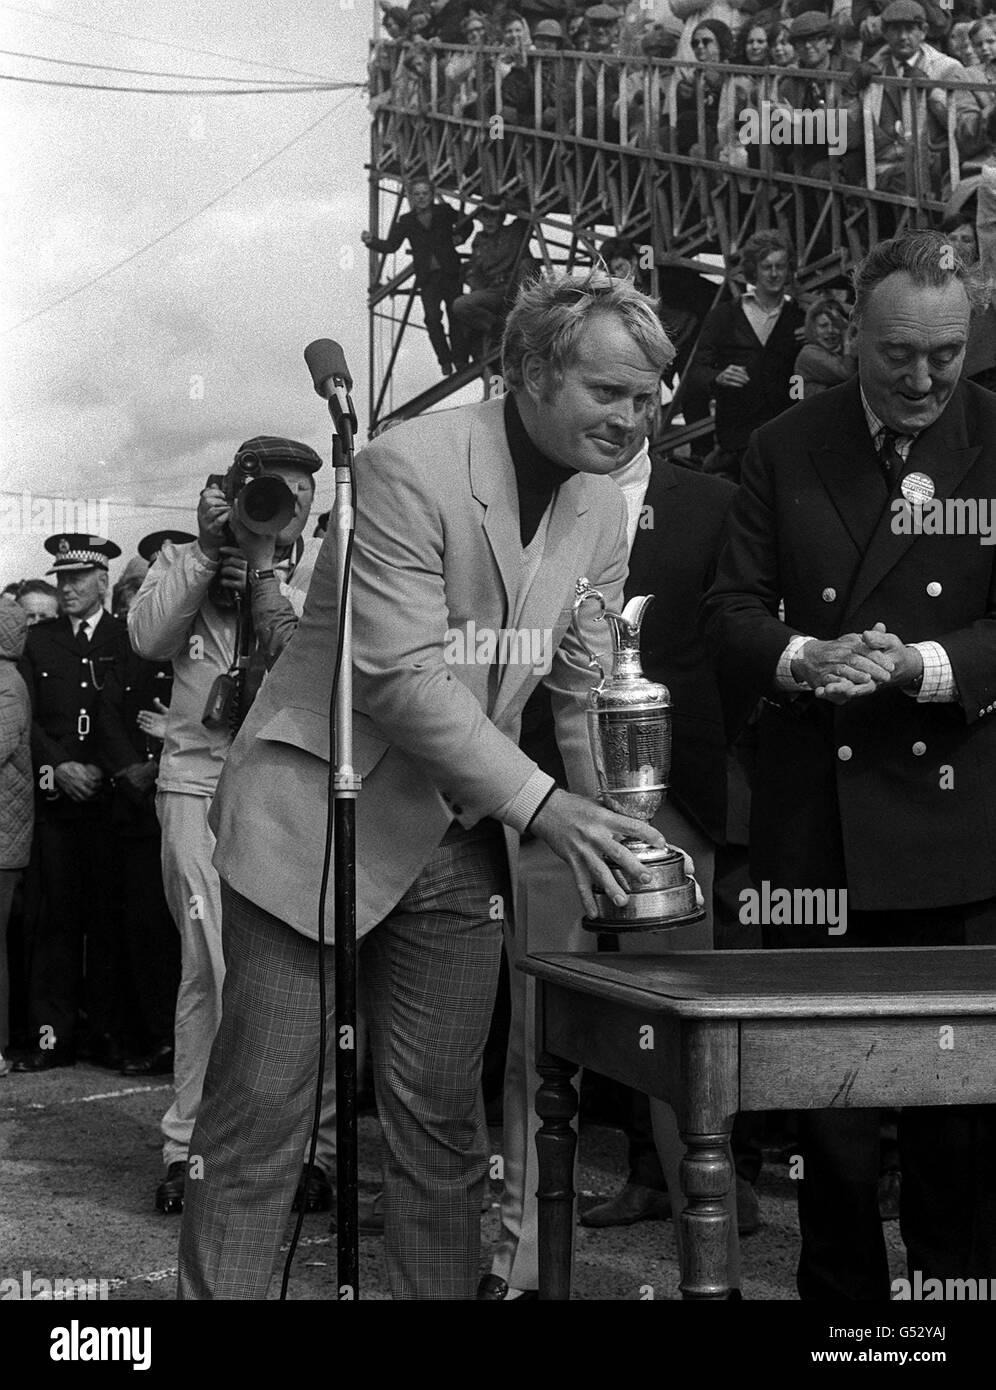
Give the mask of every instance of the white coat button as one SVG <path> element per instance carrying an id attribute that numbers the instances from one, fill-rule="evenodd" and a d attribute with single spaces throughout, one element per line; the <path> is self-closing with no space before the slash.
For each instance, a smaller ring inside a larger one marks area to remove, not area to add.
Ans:
<path id="1" fill-rule="evenodd" d="M 87 682 L 85 681 L 80 682 L 81 688 L 86 689 L 87 687 Z"/>
<path id="2" fill-rule="evenodd" d="M 838 748 L 837 753 L 838 759 L 842 761 L 849 761 L 853 756 L 851 746 L 843 745 Z"/>
<path id="3" fill-rule="evenodd" d="M 912 752 L 914 756 L 921 756 L 925 754 L 926 750 L 926 744 L 921 741 L 916 741 L 912 747 Z"/>
<path id="4" fill-rule="evenodd" d="M 837 596 L 836 591 L 833 587 L 827 586 L 822 592 L 822 600 L 829 603 L 835 602 Z"/>
<path id="5" fill-rule="evenodd" d="M 942 586 L 940 582 L 936 581 L 932 581 L 926 585 L 926 591 L 929 596 L 934 597 L 940 596 L 942 592 Z"/>

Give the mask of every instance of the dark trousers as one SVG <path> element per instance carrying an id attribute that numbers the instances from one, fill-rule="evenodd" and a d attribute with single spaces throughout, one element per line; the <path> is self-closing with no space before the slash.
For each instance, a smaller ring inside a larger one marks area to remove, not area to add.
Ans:
<path id="1" fill-rule="evenodd" d="M 899 1163 L 902 1176 L 900 1222 L 911 1279 L 918 1269 L 924 1278 L 996 1278 L 996 1106 L 904 1107 L 898 1126 Z M 805 1164 L 797 1186 L 802 1243 L 797 1286 L 803 1300 L 889 1300 L 889 1270 L 877 1199 L 877 1183 L 880 1170 L 880 1111 L 876 1109 L 802 1111 L 798 1115 L 799 1150 Z M 879 912 L 849 911 L 846 935 L 813 942 L 811 927 L 766 927 L 764 944 L 778 948 L 830 945 L 876 947 L 996 944 L 996 899 L 985 903 L 938 910 Z"/>
<path id="2" fill-rule="evenodd" d="M 29 1025 L 33 1044 L 44 1038 L 47 1046 L 75 1046 L 79 1009 L 85 1008 L 91 1038 L 118 1033 L 118 1008 L 115 945 L 116 932 L 112 890 L 113 876 L 113 839 L 109 824 L 96 818 L 37 821 L 36 843 L 44 895 L 44 906 L 31 948 L 29 991 Z"/>
<path id="3" fill-rule="evenodd" d="M 438 362 L 442 366 L 455 362 L 459 365 L 467 362 L 468 352 L 464 331 L 459 321 L 455 322 L 452 312 L 453 301 L 462 293 L 462 282 L 457 278 L 434 273 L 420 282 L 419 287 L 426 329 Z M 443 326 L 442 305 L 446 306 L 449 334 L 449 340 Z"/>
<path id="4" fill-rule="evenodd" d="M 176 1003 L 180 977 L 180 939 L 164 896 L 162 881 L 160 835 L 116 836 L 116 878 L 121 891 L 120 910 L 124 978 L 128 1000 L 124 1022 L 129 1033 L 128 1044 L 140 1049 L 172 1046 Z"/>

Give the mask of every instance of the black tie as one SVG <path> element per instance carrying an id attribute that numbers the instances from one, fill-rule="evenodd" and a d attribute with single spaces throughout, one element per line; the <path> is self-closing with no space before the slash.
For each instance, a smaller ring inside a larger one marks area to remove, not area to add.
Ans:
<path id="1" fill-rule="evenodd" d="M 902 437 L 896 432 L 886 428 L 882 433 L 879 444 L 878 453 L 879 462 L 890 494 L 902 472 L 903 460 L 896 447 L 898 439 Z"/>
<path id="2" fill-rule="evenodd" d="M 85 655 L 88 654 L 90 647 L 90 640 L 87 633 L 87 626 L 86 621 L 82 622 L 77 630 L 76 639 L 77 646 L 81 653 Z"/>

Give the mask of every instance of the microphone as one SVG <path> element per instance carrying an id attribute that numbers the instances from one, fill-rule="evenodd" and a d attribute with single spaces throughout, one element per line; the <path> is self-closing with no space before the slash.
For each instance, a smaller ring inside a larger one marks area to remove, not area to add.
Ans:
<path id="1" fill-rule="evenodd" d="M 305 361 L 311 373 L 316 392 L 328 401 L 330 412 L 338 432 L 343 436 L 344 449 L 352 448 L 352 435 L 357 427 L 357 418 L 349 393 L 353 383 L 341 345 L 332 340 L 322 339 L 310 343 L 304 351 Z"/>

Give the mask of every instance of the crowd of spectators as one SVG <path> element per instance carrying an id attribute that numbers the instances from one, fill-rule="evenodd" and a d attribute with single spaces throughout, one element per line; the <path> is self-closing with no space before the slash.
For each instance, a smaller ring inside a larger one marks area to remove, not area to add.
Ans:
<path id="1" fill-rule="evenodd" d="M 372 67 L 372 104 L 476 120 L 502 119 L 505 124 L 666 151 L 741 168 L 758 167 L 761 152 L 743 116 L 749 110 L 796 128 L 792 141 L 768 140 L 773 168 L 895 193 L 911 191 L 914 164 L 919 191 L 946 198 L 962 166 L 992 157 L 996 127 L 989 119 L 996 107 L 996 17 L 981 12 L 993 0 L 953 0 L 947 7 L 925 0 L 789 0 L 767 7 L 758 0 L 634 0 L 626 8 L 537 0 L 521 5 L 484 5 L 482 0 L 412 0 L 410 7 L 384 6 L 384 39 L 376 47 Z M 804 116 L 835 111 L 845 118 L 843 148 Z M 648 70 L 644 58 L 673 60 Z"/>

